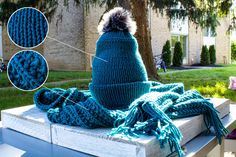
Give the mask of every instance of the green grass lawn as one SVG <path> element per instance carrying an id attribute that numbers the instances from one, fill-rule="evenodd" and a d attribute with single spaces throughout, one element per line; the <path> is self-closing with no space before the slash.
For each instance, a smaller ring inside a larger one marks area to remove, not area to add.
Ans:
<path id="1" fill-rule="evenodd" d="M 91 77 L 91 72 L 87 72 L 71 71 L 50 71 L 48 77 L 47 81 L 46 81 L 47 83 L 50 82 L 62 81 L 66 80 L 83 79 L 90 79 Z M 0 74 L 0 88 L 6 87 L 10 87 L 12 86 L 7 77 L 7 73 L 5 72 L 1 73 Z"/>
<path id="2" fill-rule="evenodd" d="M 166 74 L 164 73 L 160 74 L 162 84 L 163 83 L 184 82 L 186 90 L 191 89 L 196 89 L 201 92 L 204 96 L 209 97 L 223 97 L 228 98 L 236 102 L 236 91 L 234 91 L 227 89 L 228 85 L 228 80 L 229 76 L 236 76 L 236 65 L 227 65 L 225 68 L 221 68 L 206 70 L 182 71 L 170 74 Z M 71 80 L 71 81 L 60 83 L 56 85 L 50 84 L 45 85 L 50 88 L 56 87 L 67 88 L 72 87 L 76 87 L 80 89 L 87 89 L 89 84 L 90 80 L 83 80 L 91 78 L 91 72 L 61 72 L 51 71 L 47 82 L 52 82 L 66 80 Z M 0 91 L 0 110 L 26 105 L 33 104 L 33 96 L 34 92 L 26 92 L 20 91 L 14 88 L 2 88 Z M 4 82 L 6 83 L 5 87 L 10 85 L 7 85 L 7 78 L 0 80 L 1 83 Z M 2 78 L 6 76 L 0 74 Z M 82 80 L 75 80 L 80 79 Z"/>
<path id="3" fill-rule="evenodd" d="M 169 74 L 163 74 L 163 72 L 160 76 L 161 78 L 160 82 L 164 83 L 183 82 L 186 90 L 190 89 L 194 89 L 198 90 L 202 94 L 207 97 L 218 97 L 231 99 L 231 100 L 236 102 L 236 91 L 230 90 L 228 88 L 229 80 L 229 76 L 236 76 L 236 64 L 231 64 L 233 65 L 227 65 L 223 68 L 219 68 L 207 70 L 201 70 L 185 71 Z"/>
<path id="4" fill-rule="evenodd" d="M 21 106 L 33 104 L 33 94 L 36 92 L 32 91 L 29 92 L 25 91 L 21 91 L 17 89 L 13 88 L 6 88 L 4 89 L 0 89 L 0 111 L 4 109 L 12 108 Z M 81 89 L 87 89 L 89 84 L 90 80 L 75 80 L 77 81 L 72 81 L 61 84 L 53 85 L 48 85 L 45 87 L 52 88 L 58 87 L 68 89 L 66 88 L 75 87 Z"/>

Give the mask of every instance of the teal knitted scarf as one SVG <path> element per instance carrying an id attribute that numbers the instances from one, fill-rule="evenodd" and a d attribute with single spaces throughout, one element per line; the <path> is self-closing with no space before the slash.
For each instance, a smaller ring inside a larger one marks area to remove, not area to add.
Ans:
<path id="1" fill-rule="evenodd" d="M 220 144 L 223 136 L 225 136 L 228 132 L 222 124 L 212 103 L 208 100 L 203 98 L 198 92 L 193 90 L 185 91 L 182 83 L 167 84 L 163 84 L 156 82 L 152 82 L 151 92 L 145 94 L 131 103 L 128 110 L 109 110 L 100 105 L 96 101 L 91 95 L 89 91 L 81 91 L 75 88 L 70 88 L 66 90 L 58 88 L 50 89 L 43 88 L 35 93 L 34 97 L 34 101 L 37 107 L 42 110 L 47 112 L 48 118 L 51 122 L 74 126 L 78 126 L 88 128 L 113 127 L 110 136 L 117 134 L 124 136 L 132 136 L 137 137 L 141 134 L 156 136 L 162 148 L 168 142 L 172 151 L 176 151 L 180 157 L 181 156 L 185 155 L 181 149 L 180 143 L 182 136 L 178 128 L 173 124 L 172 119 L 188 117 L 203 114 L 205 123 L 208 129 L 213 126 L 216 136 Z"/>

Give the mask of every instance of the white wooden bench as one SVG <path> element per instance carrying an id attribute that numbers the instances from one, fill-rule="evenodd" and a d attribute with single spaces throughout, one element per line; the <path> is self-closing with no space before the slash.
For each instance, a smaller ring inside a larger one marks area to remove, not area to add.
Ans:
<path id="1" fill-rule="evenodd" d="M 155 138 L 151 136 L 142 136 L 139 138 L 130 140 L 124 138 L 112 137 L 106 136 L 110 129 L 94 129 L 90 130 L 77 127 L 71 127 L 57 124 L 53 124 L 48 121 L 45 113 L 40 111 L 33 106 L 23 107 L 2 111 L 2 115 L 3 127 L 9 128 L 23 133 L 54 144 L 75 150 L 98 156 L 132 156 L 143 157 L 165 156 L 170 153 L 168 148 L 164 149 L 160 149 L 159 144 Z M 179 128 L 184 136 L 181 144 L 187 147 L 187 156 L 201 156 L 211 150 L 217 143 L 215 136 L 198 135 L 206 128 L 203 122 L 203 116 L 197 116 L 173 121 Z M 226 99 L 213 99 L 215 106 L 220 112 L 220 116 L 222 119 L 225 126 L 230 128 L 230 126 L 234 124 L 236 119 L 236 107 L 231 109 L 235 116 L 234 118 L 233 113 L 229 114 L 229 105 L 230 101 Z"/>

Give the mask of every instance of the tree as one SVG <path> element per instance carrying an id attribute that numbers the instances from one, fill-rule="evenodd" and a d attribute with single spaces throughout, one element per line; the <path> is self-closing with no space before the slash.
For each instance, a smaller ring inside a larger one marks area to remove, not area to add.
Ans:
<path id="1" fill-rule="evenodd" d="M 210 64 L 210 57 L 208 49 L 206 45 L 203 45 L 202 48 L 201 56 L 201 60 L 200 61 L 201 65 L 205 66 Z"/>
<path id="2" fill-rule="evenodd" d="M 148 11 L 149 7 L 155 11 L 159 11 L 162 15 L 166 15 L 169 19 L 174 18 L 183 19 L 187 16 L 195 25 L 204 28 L 211 28 L 213 32 L 214 32 L 219 23 L 218 21 L 219 17 L 225 16 L 229 14 L 229 10 L 233 2 L 229 0 L 204 0 L 206 1 L 198 0 L 73 0 L 78 4 L 82 2 L 85 6 L 88 11 L 92 3 L 102 7 L 106 7 L 107 11 L 112 8 L 116 6 L 124 6 L 129 9 L 130 9 L 137 24 L 137 31 L 136 35 L 139 45 L 139 50 L 142 57 L 148 73 L 149 77 L 158 79 L 157 72 L 154 65 L 153 58 L 151 42 L 151 34 L 148 19 Z M 50 16 L 58 5 L 58 0 L 3 0 L 0 6 L 0 18 L 2 21 L 6 21 L 11 13 L 18 8 L 24 6 L 32 6 L 37 7 L 42 10 L 50 17 Z M 64 5 L 68 5 L 68 0 L 64 0 Z M 229 27 L 233 28 L 234 24 Z M 236 20 L 236 18 L 232 18 L 232 20 Z"/>
<path id="3" fill-rule="evenodd" d="M 216 52 L 214 44 L 213 46 L 212 44 L 209 48 L 210 62 L 210 64 L 215 64 L 216 62 Z"/>
<path id="4" fill-rule="evenodd" d="M 163 59 L 167 67 L 169 67 L 171 64 L 171 55 L 170 42 L 168 39 L 163 47 L 162 51 L 163 57 Z"/>
<path id="5" fill-rule="evenodd" d="M 231 47 L 231 57 L 232 61 L 236 61 L 236 43 L 234 42 L 232 42 Z"/>
<path id="6" fill-rule="evenodd" d="M 183 63 L 183 54 L 181 44 L 180 42 L 176 42 L 174 49 L 173 60 L 173 66 L 177 66 L 178 67 L 182 65 Z"/>

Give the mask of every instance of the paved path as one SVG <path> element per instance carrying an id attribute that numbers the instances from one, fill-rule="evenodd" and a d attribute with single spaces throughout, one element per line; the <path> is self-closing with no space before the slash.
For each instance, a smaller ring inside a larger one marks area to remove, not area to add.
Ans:
<path id="1" fill-rule="evenodd" d="M 183 66 L 187 68 L 185 69 L 183 69 L 171 71 L 166 70 L 168 71 L 166 73 L 164 72 L 160 72 L 159 74 L 169 74 L 182 72 L 191 71 L 203 70 L 207 70 L 219 68 L 226 68 L 224 67 L 211 67 L 197 66 Z"/>
<path id="2" fill-rule="evenodd" d="M 52 82 L 47 82 L 46 81 L 45 86 L 52 85 L 59 85 L 70 82 L 79 81 L 88 81 L 92 79 L 74 79 L 72 80 L 67 80 Z M 10 87 L 4 87 L 0 88 L 0 90 L 17 89 L 16 88 L 12 86 Z"/>

